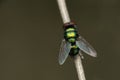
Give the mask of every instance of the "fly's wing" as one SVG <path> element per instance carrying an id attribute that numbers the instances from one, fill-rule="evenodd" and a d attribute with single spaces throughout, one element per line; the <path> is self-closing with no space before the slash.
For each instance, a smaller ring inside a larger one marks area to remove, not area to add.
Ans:
<path id="1" fill-rule="evenodd" d="M 84 52 L 93 57 L 96 57 L 97 55 L 96 51 L 95 50 L 84 38 L 80 36 L 76 42 L 77 46 Z"/>
<path id="2" fill-rule="evenodd" d="M 65 41 L 64 39 L 61 44 L 59 55 L 59 64 L 62 65 L 65 61 L 69 54 L 71 48 L 71 44 L 70 43 Z"/>

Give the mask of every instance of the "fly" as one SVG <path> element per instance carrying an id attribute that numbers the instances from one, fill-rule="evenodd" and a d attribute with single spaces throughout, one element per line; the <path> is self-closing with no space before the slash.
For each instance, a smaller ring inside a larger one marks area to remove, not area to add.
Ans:
<path id="1" fill-rule="evenodd" d="M 83 56 L 82 57 L 81 51 L 82 51 L 89 55 L 93 57 L 96 57 L 97 55 L 96 51 L 95 50 L 83 37 L 79 35 L 77 29 L 76 25 L 72 22 L 68 22 L 70 23 L 65 23 L 64 26 L 64 39 L 63 39 L 60 47 L 59 58 L 59 64 L 62 65 L 65 61 L 67 59 L 68 55 L 73 56 L 78 55 L 76 54 L 80 54 L 82 58 Z"/>

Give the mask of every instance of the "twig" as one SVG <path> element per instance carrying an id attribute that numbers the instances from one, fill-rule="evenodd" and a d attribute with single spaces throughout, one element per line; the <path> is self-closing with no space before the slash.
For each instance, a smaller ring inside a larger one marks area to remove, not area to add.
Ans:
<path id="1" fill-rule="evenodd" d="M 78 77 L 79 80 L 87 80 L 85 78 L 84 71 L 82 65 L 81 59 L 79 55 L 75 55 L 77 56 L 74 56 L 73 61 L 74 59 L 75 66 L 77 71 Z M 70 18 L 68 13 L 66 5 L 65 0 L 57 0 L 59 7 L 62 18 L 64 24 L 65 23 L 70 22 Z"/>
<path id="2" fill-rule="evenodd" d="M 62 17 L 63 23 L 65 23 L 70 22 L 70 18 L 68 13 L 66 5 L 65 0 L 57 0 L 60 12 Z"/>
<path id="3" fill-rule="evenodd" d="M 85 79 L 84 70 L 82 64 L 82 63 L 81 59 L 79 55 L 75 55 L 77 56 L 74 56 L 74 59 L 73 57 L 75 65 L 77 72 L 79 80 L 87 80 Z"/>

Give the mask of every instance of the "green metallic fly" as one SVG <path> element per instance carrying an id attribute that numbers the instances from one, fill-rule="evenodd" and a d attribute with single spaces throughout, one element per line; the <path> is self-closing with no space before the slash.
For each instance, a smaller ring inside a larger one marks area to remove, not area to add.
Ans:
<path id="1" fill-rule="evenodd" d="M 59 54 L 59 64 L 62 65 L 65 61 L 67 59 L 68 55 L 73 56 L 78 55 L 76 54 L 80 54 L 80 55 L 83 59 L 82 53 L 81 55 L 81 51 L 82 51 L 93 57 L 96 57 L 97 55 L 96 51 L 94 49 L 84 38 L 79 35 L 75 24 L 73 22 L 69 22 L 69 23 L 64 24 L 64 39 L 62 41 Z"/>

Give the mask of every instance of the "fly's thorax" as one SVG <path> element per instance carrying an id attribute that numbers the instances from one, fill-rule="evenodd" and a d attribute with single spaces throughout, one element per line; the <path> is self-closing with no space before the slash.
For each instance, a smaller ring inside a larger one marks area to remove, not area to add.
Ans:
<path id="1" fill-rule="evenodd" d="M 69 38 L 68 40 L 67 38 L 68 42 L 73 43 L 77 40 L 74 38 Z"/>
<path id="2" fill-rule="evenodd" d="M 76 41 L 77 36 L 78 36 L 77 32 L 75 28 L 67 28 L 64 33 L 64 37 L 67 41 L 71 43 Z"/>
<path id="3" fill-rule="evenodd" d="M 65 40 L 71 43 L 74 43 L 76 40 L 78 36 L 78 34 L 76 26 L 73 22 L 67 22 L 69 23 L 65 23 L 64 26 L 64 36 Z"/>

